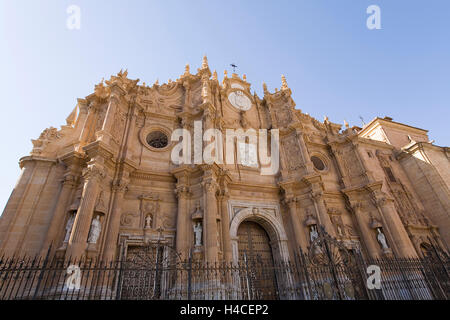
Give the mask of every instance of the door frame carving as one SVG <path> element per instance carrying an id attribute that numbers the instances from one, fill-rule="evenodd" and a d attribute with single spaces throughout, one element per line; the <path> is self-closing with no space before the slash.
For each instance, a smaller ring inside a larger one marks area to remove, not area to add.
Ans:
<path id="1" fill-rule="evenodd" d="M 258 223 L 267 233 L 269 237 L 272 250 L 272 256 L 275 261 L 289 261 L 288 241 L 286 233 L 284 229 L 281 217 L 280 208 L 278 204 L 269 204 L 253 202 L 237 201 L 231 200 L 228 204 L 228 211 L 230 219 L 230 234 L 233 256 L 233 260 L 236 264 L 239 260 L 238 241 L 238 237 L 237 232 L 240 224 L 245 221 L 252 221 Z"/>

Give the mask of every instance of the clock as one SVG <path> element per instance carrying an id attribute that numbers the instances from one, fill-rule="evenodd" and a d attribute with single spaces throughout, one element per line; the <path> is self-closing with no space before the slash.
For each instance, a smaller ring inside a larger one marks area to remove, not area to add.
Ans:
<path id="1" fill-rule="evenodd" d="M 236 108 L 243 111 L 246 111 L 250 109 L 252 105 L 251 100 L 240 90 L 239 90 L 231 92 L 228 96 L 228 99 L 231 104 Z"/>

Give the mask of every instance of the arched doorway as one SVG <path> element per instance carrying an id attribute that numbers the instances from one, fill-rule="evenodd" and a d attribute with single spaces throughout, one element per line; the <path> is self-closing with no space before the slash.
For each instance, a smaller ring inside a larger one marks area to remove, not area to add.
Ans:
<path id="1" fill-rule="evenodd" d="M 251 221 L 244 221 L 239 226 L 237 234 L 238 240 L 239 259 L 249 270 L 248 278 L 246 284 L 246 290 L 252 299 L 268 299 L 272 300 L 279 299 L 276 281 L 276 276 L 272 251 L 269 237 L 266 231 L 258 223 Z"/>

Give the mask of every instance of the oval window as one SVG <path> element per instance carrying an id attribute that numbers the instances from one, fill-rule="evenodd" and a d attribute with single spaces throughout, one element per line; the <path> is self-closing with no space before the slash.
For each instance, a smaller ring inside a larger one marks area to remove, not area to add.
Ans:
<path id="1" fill-rule="evenodd" d="M 316 156 L 312 156 L 311 158 L 311 162 L 312 160 L 314 166 L 317 170 L 321 171 L 325 169 L 325 165 L 323 161 L 318 157 Z"/>
<path id="2" fill-rule="evenodd" d="M 168 145 L 168 138 L 166 134 L 160 131 L 153 131 L 147 135 L 146 141 L 151 147 L 159 149 L 164 148 Z"/>

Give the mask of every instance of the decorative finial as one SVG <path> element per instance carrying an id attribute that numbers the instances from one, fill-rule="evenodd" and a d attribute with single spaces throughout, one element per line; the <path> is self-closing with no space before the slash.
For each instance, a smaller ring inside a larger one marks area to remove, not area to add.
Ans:
<path id="1" fill-rule="evenodd" d="M 246 81 L 247 79 L 246 74 L 243 74 L 243 80 Z"/>
<path id="2" fill-rule="evenodd" d="M 191 74 L 190 73 L 190 68 L 189 64 L 186 64 L 185 67 L 185 75 Z"/>
<path id="3" fill-rule="evenodd" d="M 324 116 L 324 120 L 325 124 L 327 122 L 329 122 L 329 120 L 328 116 Z"/>
<path id="4" fill-rule="evenodd" d="M 282 81 L 282 85 L 281 89 L 283 90 L 288 89 L 288 85 L 286 79 L 284 75 L 281 76 Z"/>
<path id="5" fill-rule="evenodd" d="M 218 78 L 216 70 L 214 70 L 213 75 L 213 80 L 218 80 Z"/>
<path id="6" fill-rule="evenodd" d="M 172 83 L 172 79 L 168 79 L 168 82 L 169 84 Z"/>
<path id="7" fill-rule="evenodd" d="M 146 83 L 144 81 L 143 83 L 143 87 L 146 87 Z"/>
<path id="8" fill-rule="evenodd" d="M 204 69 L 208 68 L 208 62 L 207 57 L 208 56 L 204 55 L 202 65 L 202 69 Z"/>
<path id="9" fill-rule="evenodd" d="M 345 119 L 344 121 L 344 125 L 348 130 L 349 126 L 349 124 Z"/>
<path id="10" fill-rule="evenodd" d="M 157 79 L 156 78 L 155 85 L 159 85 L 159 80 Z"/>
<path id="11" fill-rule="evenodd" d="M 264 81 L 263 84 L 263 89 L 264 93 L 267 93 L 268 91 L 267 85 Z"/>
<path id="12" fill-rule="evenodd" d="M 227 70 L 224 70 L 224 78 L 227 78 L 228 77 L 228 73 Z"/>

